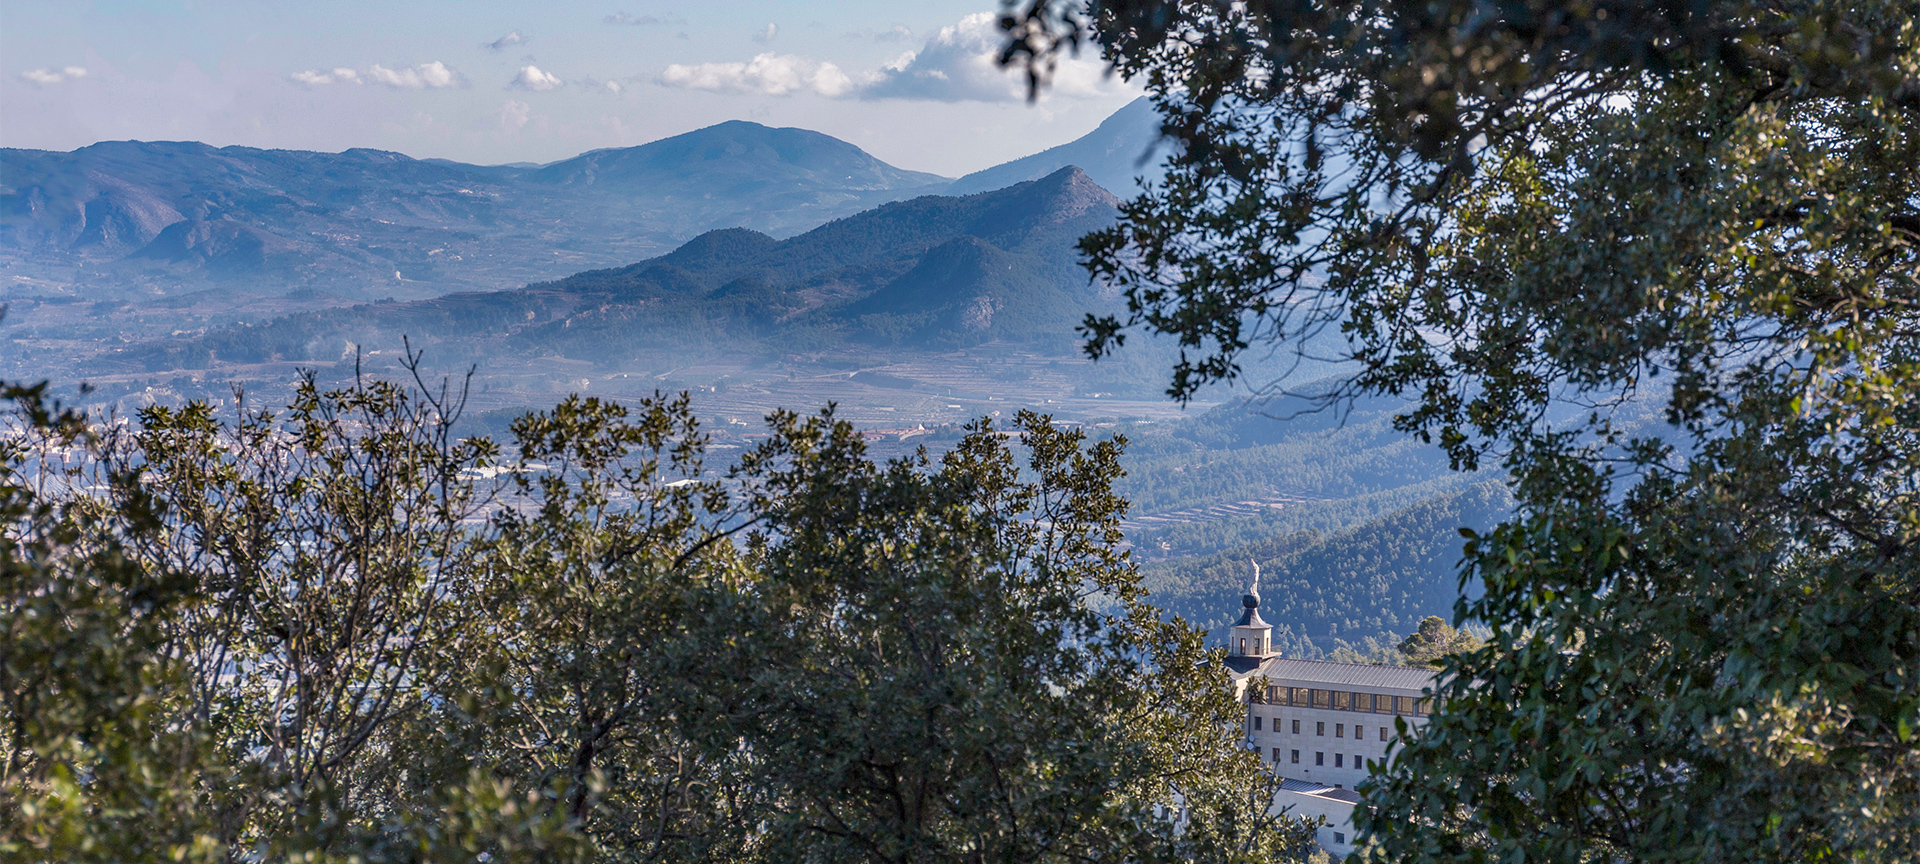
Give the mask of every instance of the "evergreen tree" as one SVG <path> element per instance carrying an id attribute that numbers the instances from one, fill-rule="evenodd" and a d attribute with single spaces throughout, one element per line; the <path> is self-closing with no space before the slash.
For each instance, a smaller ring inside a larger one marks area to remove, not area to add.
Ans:
<path id="1" fill-rule="evenodd" d="M 1089 32 L 1118 71 L 1152 90 L 1175 145 L 1164 181 L 1124 207 L 1120 225 L 1082 241 L 1093 276 L 1127 295 L 1128 314 L 1087 320 L 1092 355 L 1115 351 L 1131 326 L 1172 335 L 1186 348 L 1169 388 L 1176 397 L 1238 374 L 1240 352 L 1339 330 L 1356 371 L 1348 394 L 1396 393 L 1417 399 L 1398 426 L 1441 445 L 1457 468 L 1497 462 L 1514 478 L 1515 516 L 1466 546 L 1485 597 L 1459 604 L 1455 616 L 1493 629 L 1487 648 L 1446 660 L 1445 707 L 1371 787 L 1358 818 L 1366 841 L 1394 860 L 1913 860 L 1920 850 L 1920 480 L 1920 100 L 1920 6 L 1909 0 L 1717 0 L 1695 3 L 1340 0 L 1311 4 L 1101 0 L 1088 7 L 1037 0 L 1010 10 L 1008 55 L 1044 83 L 1050 60 Z M 1666 424 L 1635 431 L 1614 418 L 1633 399 L 1657 402 Z"/>

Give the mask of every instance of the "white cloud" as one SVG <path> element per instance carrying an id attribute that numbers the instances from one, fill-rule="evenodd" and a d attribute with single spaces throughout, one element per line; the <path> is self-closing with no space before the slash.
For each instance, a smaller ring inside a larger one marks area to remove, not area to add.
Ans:
<path id="1" fill-rule="evenodd" d="M 289 76 L 290 80 L 310 87 L 326 85 L 334 83 L 362 83 L 361 77 L 357 71 L 351 68 L 339 67 L 327 72 L 321 72 L 310 70 L 294 73 Z"/>
<path id="2" fill-rule="evenodd" d="M 502 107 L 500 114 L 500 123 L 503 128 L 509 130 L 518 130 L 526 126 L 530 119 L 530 107 L 527 103 L 509 99 Z"/>
<path id="3" fill-rule="evenodd" d="M 623 87 L 619 82 L 610 80 L 603 83 L 605 89 L 614 94 L 618 94 L 623 92 Z"/>
<path id="4" fill-rule="evenodd" d="M 1012 102 L 1026 99 L 1026 83 L 1017 70 L 1003 68 L 996 62 L 1003 38 L 995 14 L 978 12 L 934 33 L 918 51 L 908 51 L 878 70 L 851 76 L 832 62 L 798 55 L 763 53 L 746 62 L 722 62 L 668 66 L 656 80 L 660 85 L 712 91 L 785 95 L 807 89 L 827 97 L 855 97 L 868 100 L 893 99 L 951 102 Z M 1106 74 L 1103 62 L 1090 56 L 1062 58 L 1044 97 L 1059 96 L 1080 97 L 1113 95 L 1127 86 Z M 754 39 L 765 42 L 778 31 L 771 23 Z M 887 33 L 901 37 L 911 33 L 902 26 Z"/>
<path id="5" fill-rule="evenodd" d="M 375 63 L 362 72 L 346 67 L 338 67 L 326 72 L 309 70 L 293 73 L 288 76 L 289 80 L 308 87 L 324 86 L 336 83 L 351 84 L 378 83 L 397 89 L 445 88 L 463 85 L 461 76 L 441 62 L 437 61 L 412 67 L 395 70 Z"/>
<path id="6" fill-rule="evenodd" d="M 963 18 L 955 25 L 941 28 L 917 52 L 909 52 L 864 79 L 857 95 L 865 99 L 893 98 L 953 102 L 964 101 L 1016 101 L 1026 98 L 1026 83 L 1016 69 L 1003 68 L 996 62 L 1004 36 L 993 13 L 976 13 Z M 1083 57 L 1062 57 L 1046 95 L 1080 97 L 1109 94 L 1125 86 L 1116 78 L 1105 75 L 1105 64 L 1092 52 Z"/>
<path id="7" fill-rule="evenodd" d="M 20 75 L 22 79 L 39 86 L 50 86 L 66 81 L 85 77 L 88 73 L 85 68 L 77 66 L 68 66 L 61 69 L 55 70 L 43 68 L 23 71 Z"/>
<path id="8" fill-rule="evenodd" d="M 564 85 L 564 81 L 551 73 L 545 72 L 532 65 L 528 65 L 521 68 L 509 85 L 516 88 L 537 91 L 547 91 L 559 88 Z"/>
<path id="9" fill-rule="evenodd" d="M 498 52 L 507 48 L 524 44 L 529 41 L 527 37 L 523 36 L 519 31 L 515 30 L 491 42 L 483 44 L 482 47 Z"/>
<path id="10" fill-rule="evenodd" d="M 854 89 L 854 82 L 834 64 L 796 55 L 780 55 L 769 52 L 758 55 L 748 62 L 706 63 L 689 66 L 678 64 L 668 65 L 656 81 L 664 86 L 721 92 L 745 92 L 779 96 L 807 89 L 828 97 L 842 96 Z"/>
<path id="11" fill-rule="evenodd" d="M 459 75 L 439 61 L 435 61 L 410 68 L 395 70 L 376 64 L 366 69 L 365 76 L 370 81 L 398 89 L 446 88 L 461 84 Z"/>
<path id="12" fill-rule="evenodd" d="M 861 98 L 896 98 L 944 101 L 1014 101 L 1025 97 L 1019 80 L 995 62 L 1002 36 L 993 13 L 977 13 L 965 17 L 958 24 L 942 28 L 925 43 L 921 50 L 904 54 L 874 75 L 861 90 Z"/>
<path id="13" fill-rule="evenodd" d="M 755 32 L 752 37 L 753 41 L 762 44 L 768 44 L 777 36 L 779 27 L 774 23 L 770 22 L 764 26 L 761 30 Z"/>

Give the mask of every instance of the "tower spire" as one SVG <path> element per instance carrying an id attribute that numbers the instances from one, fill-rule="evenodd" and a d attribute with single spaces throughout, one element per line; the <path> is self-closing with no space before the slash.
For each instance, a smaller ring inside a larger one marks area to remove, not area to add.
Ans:
<path id="1" fill-rule="evenodd" d="M 1259 608 L 1261 602 L 1259 594 L 1260 570 L 1258 562 L 1250 559 L 1252 574 L 1242 601 L 1242 613 L 1232 628 L 1230 636 L 1230 654 L 1264 657 L 1271 653 L 1271 627 L 1260 617 Z"/>

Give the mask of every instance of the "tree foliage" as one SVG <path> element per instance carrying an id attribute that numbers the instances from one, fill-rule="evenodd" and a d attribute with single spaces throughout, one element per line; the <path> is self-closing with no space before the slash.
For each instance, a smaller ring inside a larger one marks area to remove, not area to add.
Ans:
<path id="1" fill-rule="evenodd" d="M 948 455 L 875 463 L 855 429 L 832 416 L 774 415 L 767 440 L 722 472 L 705 465 L 706 441 L 685 394 L 626 405 L 576 397 L 514 421 L 508 443 L 454 437 L 462 390 L 366 380 L 328 391 L 309 377 L 285 411 L 153 408 L 121 430 L 41 412 L 26 440 L 75 441 L 60 459 L 10 449 L 5 550 L 8 627 L 0 665 L 7 767 L 0 851 L 20 859 L 408 861 L 1255 861 L 1305 855 L 1312 829 L 1267 809 L 1275 782 L 1239 743 L 1239 706 L 1202 634 L 1146 603 L 1117 528 L 1126 503 L 1112 492 L 1123 440 L 1094 443 L 1028 413 L 1006 435 L 983 419 Z"/>
<path id="2" fill-rule="evenodd" d="M 46 458 L 88 449 L 95 441 L 84 419 L 45 399 L 45 386 L 1 385 L 0 397 L 13 409 L 18 435 L 0 439 L 0 642 L 0 754 L 0 860 L 212 861 L 222 852 L 197 788 L 213 771 L 207 756 L 205 730 L 171 724 L 169 694 L 187 677 L 182 659 L 168 648 L 167 627 L 193 598 L 193 586 L 176 573 L 142 567 L 123 545 L 127 536 L 148 536 L 158 529 L 150 499 L 136 493 L 119 512 L 104 512 L 92 502 L 47 493 L 60 488 L 66 460 Z M 109 479 L 126 485 L 133 479 L 120 474 Z"/>
<path id="3" fill-rule="evenodd" d="M 1448 662 L 1447 707 L 1370 789 L 1359 821 L 1384 855 L 1405 860 L 1912 860 L 1920 830 L 1920 594 L 1920 100 L 1920 7 L 1909 0 L 1660 3 L 1461 0 L 1290 4 L 1118 0 L 1075 10 L 1042 0 L 1009 10 L 1009 55 L 1043 82 L 1048 60 L 1089 33 L 1117 69 L 1153 90 L 1176 149 L 1164 182 L 1125 206 L 1121 224 L 1082 243 L 1093 275 L 1125 291 L 1129 313 L 1087 320 L 1091 354 L 1111 353 L 1132 326 L 1175 335 L 1188 350 L 1171 377 L 1174 396 L 1238 374 L 1241 351 L 1337 329 L 1349 339 L 1353 393 L 1401 393 L 1418 399 L 1398 425 L 1442 446 L 1458 468 L 1496 461 L 1511 474 L 1520 506 L 1512 521 L 1468 543 L 1468 571 L 1487 591 L 1455 614 L 1494 629 L 1488 648 Z M 1635 395 L 1661 403 L 1666 429 L 1633 433 L 1612 422 L 1615 409 Z"/>

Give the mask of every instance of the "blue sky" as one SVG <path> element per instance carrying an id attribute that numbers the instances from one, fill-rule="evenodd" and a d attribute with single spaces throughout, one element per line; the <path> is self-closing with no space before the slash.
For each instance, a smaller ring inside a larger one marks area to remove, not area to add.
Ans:
<path id="1" fill-rule="evenodd" d="M 894 165 L 955 176 L 1074 139 L 1138 94 L 1090 57 L 1064 68 L 1059 87 L 1035 106 L 1025 103 L 1017 78 L 991 67 L 993 1 L 900 3 L 611 0 L 544 2 L 197 0 L 161 2 L 6 0 L 0 14 L 0 146 L 67 150 L 104 139 L 198 140 L 216 144 L 327 150 L 369 147 L 483 163 L 555 161 L 589 149 L 635 145 L 734 118 L 815 129 L 851 141 Z"/>

